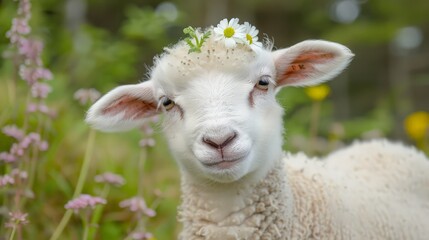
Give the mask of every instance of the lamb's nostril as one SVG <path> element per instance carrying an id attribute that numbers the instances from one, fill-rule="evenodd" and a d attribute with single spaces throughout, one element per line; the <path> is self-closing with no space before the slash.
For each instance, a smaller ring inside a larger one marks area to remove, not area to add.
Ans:
<path id="1" fill-rule="evenodd" d="M 224 135 L 220 135 L 214 136 L 216 135 L 211 136 L 207 135 L 203 136 L 202 141 L 206 144 L 212 147 L 217 149 L 221 149 L 228 145 L 229 144 L 237 137 L 237 133 L 234 131 Z"/>
<path id="2" fill-rule="evenodd" d="M 209 140 L 211 139 L 207 137 L 203 137 L 203 142 L 210 146 L 214 148 L 220 148 L 220 145 L 219 145 L 211 140 Z"/>
<path id="3" fill-rule="evenodd" d="M 236 138 L 237 134 L 236 132 L 232 132 L 234 133 L 228 137 L 221 145 L 220 147 L 222 148 L 226 146 L 230 143 Z"/>

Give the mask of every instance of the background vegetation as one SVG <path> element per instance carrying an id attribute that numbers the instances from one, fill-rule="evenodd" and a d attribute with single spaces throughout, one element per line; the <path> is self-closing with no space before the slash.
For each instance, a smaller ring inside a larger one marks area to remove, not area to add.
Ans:
<path id="1" fill-rule="evenodd" d="M 40 40 L 45 44 L 42 54 L 43 65 L 53 73 L 53 80 L 48 82 L 53 90 L 46 99 L 41 100 L 54 114 L 28 113 L 30 87 L 18 74 L 22 60 L 6 35 L 17 12 L 19 1 L 0 0 L 0 50 L 3 54 L 0 64 L 0 127 L 15 125 L 27 132 L 38 132 L 49 145 L 47 151 L 31 149 L 21 160 L 10 163 L 0 160 L 0 205 L 0 239 L 49 239 L 66 212 L 65 204 L 75 196 L 79 177 L 83 185 L 82 193 L 100 196 L 104 194 L 103 185 L 94 181 L 94 176 L 107 171 L 121 175 L 127 181 L 123 187 L 111 187 L 104 208 L 97 210 L 101 217 L 97 222 L 95 239 L 143 239 L 143 236 L 129 236 L 133 232 L 152 232 L 155 239 L 174 239 L 180 228 L 176 222 L 176 207 L 179 202 L 179 173 L 161 133 L 159 123 L 151 123 L 145 130 L 114 134 L 97 133 L 90 131 L 83 121 L 88 104 L 81 104 L 73 96 L 81 88 L 94 88 L 103 93 L 120 84 L 135 83 L 143 79 L 155 55 L 161 53 L 164 46 L 174 43 L 183 36 L 182 29 L 187 26 L 205 26 L 214 25 L 224 18 L 238 17 L 242 21 L 249 21 L 270 38 L 274 38 L 276 48 L 285 47 L 306 39 L 323 39 L 339 42 L 350 47 L 356 55 L 348 70 L 327 85 L 311 89 L 285 89 L 278 96 L 278 100 L 285 108 L 285 150 L 304 151 L 310 154 L 323 155 L 356 139 L 386 137 L 412 144 L 429 154 L 429 95 L 429 1 L 383 0 L 299 0 L 288 1 L 228 0 L 208 1 L 192 0 L 164 2 L 160 1 L 44 0 L 32 1 L 29 38 Z M 149 207 L 156 209 L 156 216 L 152 217 L 138 215 L 119 206 L 120 202 L 135 196 L 144 196 Z M 84 228 L 78 214 L 73 214 L 58 239 L 82 239 Z M 7 184 L 5 176 L 10 175 L 13 168 L 28 172 L 28 177 Z M 8 152 L 16 141 L 5 134 L 0 134 L 0 152 Z M 17 211 L 28 214 L 24 222 L 8 214 Z M 84 162 L 88 163 L 86 170 L 81 170 Z M 16 201 L 17 196 L 25 200 Z"/>

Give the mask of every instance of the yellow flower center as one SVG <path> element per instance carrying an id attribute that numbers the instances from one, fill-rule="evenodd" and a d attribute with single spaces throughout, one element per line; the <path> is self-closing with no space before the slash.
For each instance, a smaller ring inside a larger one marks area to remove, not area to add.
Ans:
<path id="1" fill-rule="evenodd" d="M 246 38 L 249 42 L 249 44 L 252 44 L 253 43 L 253 39 L 251 35 L 250 34 L 246 34 Z"/>
<path id="2" fill-rule="evenodd" d="M 231 38 L 235 33 L 235 32 L 234 28 L 230 27 L 226 27 L 228 28 L 225 28 L 224 32 L 224 36 L 227 38 Z"/>
<path id="3" fill-rule="evenodd" d="M 318 86 L 310 87 L 305 89 L 306 94 L 313 100 L 316 101 L 321 101 L 326 98 L 329 94 L 330 93 L 330 89 L 329 86 L 323 84 Z"/>

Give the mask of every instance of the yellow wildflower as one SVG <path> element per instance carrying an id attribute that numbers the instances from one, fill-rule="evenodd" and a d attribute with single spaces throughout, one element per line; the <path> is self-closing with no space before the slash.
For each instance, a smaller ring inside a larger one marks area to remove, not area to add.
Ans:
<path id="1" fill-rule="evenodd" d="M 406 132 L 410 138 L 416 141 L 420 141 L 423 140 L 429 128 L 429 113 L 423 111 L 419 111 L 413 113 L 406 117 L 405 121 L 404 122 L 404 127 L 406 131 Z"/>
<path id="2" fill-rule="evenodd" d="M 321 84 L 321 85 L 309 87 L 305 89 L 306 94 L 314 101 L 321 101 L 325 99 L 329 94 L 330 93 L 330 89 L 328 85 L 324 84 Z"/>

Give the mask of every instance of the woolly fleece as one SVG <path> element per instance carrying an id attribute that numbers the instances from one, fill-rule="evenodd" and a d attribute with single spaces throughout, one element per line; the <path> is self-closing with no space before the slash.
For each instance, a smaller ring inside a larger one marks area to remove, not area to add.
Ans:
<path id="1" fill-rule="evenodd" d="M 224 240 L 231 239 L 356 239 L 426 239 L 429 234 L 429 161 L 422 153 L 412 148 L 382 140 L 362 143 L 356 143 L 350 147 L 337 151 L 323 159 L 309 158 L 303 154 L 287 154 L 276 165 L 263 180 L 255 184 L 241 184 L 229 189 L 229 202 L 219 202 L 207 189 L 203 189 L 184 178 L 182 182 L 183 203 L 179 209 L 179 220 L 185 225 L 179 239 L 220 239 Z M 224 217 L 220 217 L 215 213 L 225 208 L 235 209 Z"/>

